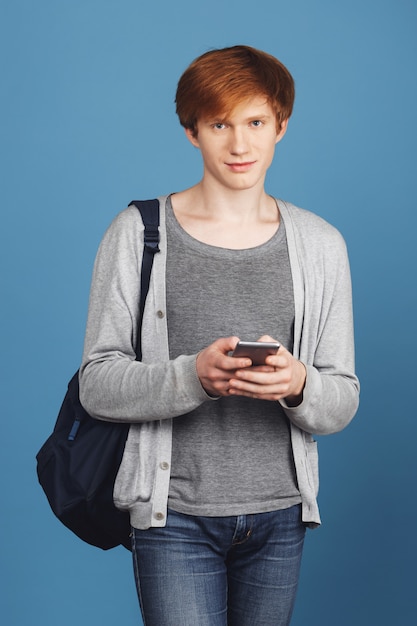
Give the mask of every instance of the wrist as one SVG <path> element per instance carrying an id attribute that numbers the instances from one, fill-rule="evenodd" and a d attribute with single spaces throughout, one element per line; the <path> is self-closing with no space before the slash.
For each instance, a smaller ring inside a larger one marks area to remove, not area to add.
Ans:
<path id="1" fill-rule="evenodd" d="M 305 387 L 306 379 L 306 367 L 301 361 L 297 361 L 296 369 L 298 373 L 296 377 L 296 384 L 290 395 L 285 398 L 287 405 L 292 407 L 297 406 L 302 403 L 303 397 L 303 392 Z"/>

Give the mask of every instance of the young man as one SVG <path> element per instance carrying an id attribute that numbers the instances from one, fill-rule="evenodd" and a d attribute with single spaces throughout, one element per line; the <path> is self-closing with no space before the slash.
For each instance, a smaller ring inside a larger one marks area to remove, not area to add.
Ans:
<path id="1" fill-rule="evenodd" d="M 103 239 L 95 264 L 80 382 L 81 401 L 89 412 L 99 418 L 132 422 L 114 493 L 117 506 L 130 511 L 135 577 L 145 626 L 281 626 L 289 624 L 296 594 L 305 529 L 321 523 L 316 500 L 318 484 L 316 444 L 311 435 L 337 432 L 347 425 L 357 410 L 359 386 L 354 370 L 353 333 L 349 264 L 342 236 L 321 218 L 268 195 L 263 184 L 277 144 L 284 136 L 293 107 L 294 85 L 288 70 L 274 57 L 244 45 L 208 52 L 194 61 L 181 77 L 177 91 L 177 112 L 190 142 L 201 151 L 204 167 L 202 180 L 190 189 L 160 199 L 160 253 L 156 254 L 142 328 L 143 362 L 135 361 L 136 329 L 143 228 L 137 208 L 128 208 L 116 218 Z M 256 367 L 249 358 L 230 356 L 239 340 L 279 340 L 280 350 Z"/>

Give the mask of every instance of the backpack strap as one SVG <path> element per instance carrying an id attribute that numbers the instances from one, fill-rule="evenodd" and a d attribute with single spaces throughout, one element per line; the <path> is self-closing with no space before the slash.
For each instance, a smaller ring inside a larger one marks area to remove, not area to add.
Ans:
<path id="1" fill-rule="evenodd" d="M 159 246 L 159 201 L 155 198 L 154 200 L 138 201 L 132 201 L 129 206 L 134 205 L 140 211 L 144 226 L 144 246 L 142 259 L 141 276 L 141 283 L 137 335 L 136 360 L 141 360 L 142 356 L 141 349 L 141 332 L 145 303 L 149 288 L 152 268 L 153 264 L 154 254 L 160 251 Z"/>

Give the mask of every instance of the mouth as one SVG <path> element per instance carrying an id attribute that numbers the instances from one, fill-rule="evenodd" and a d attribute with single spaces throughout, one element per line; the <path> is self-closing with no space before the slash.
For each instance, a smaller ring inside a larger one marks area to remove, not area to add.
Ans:
<path id="1" fill-rule="evenodd" d="M 239 162 L 225 163 L 229 170 L 230 170 L 237 173 L 241 172 L 245 172 L 251 169 L 251 167 L 255 164 L 256 160 L 251 162 L 245 162 L 241 163 Z"/>

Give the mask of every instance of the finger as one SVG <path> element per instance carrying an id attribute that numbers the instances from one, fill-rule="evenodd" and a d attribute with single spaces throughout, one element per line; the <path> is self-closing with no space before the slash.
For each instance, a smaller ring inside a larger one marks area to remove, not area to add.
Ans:
<path id="1" fill-rule="evenodd" d="M 226 370 L 230 373 L 232 371 L 241 370 L 245 370 L 252 367 L 252 362 L 250 358 L 244 357 L 235 357 L 229 356 L 224 358 L 227 360 L 222 361 L 222 369 Z"/>
<path id="2" fill-rule="evenodd" d="M 268 379 L 262 378 L 261 381 L 257 380 L 244 380 L 235 378 L 231 378 L 229 382 L 230 389 L 234 389 L 239 391 L 262 396 L 272 393 L 280 393 L 285 385 L 278 382 L 273 378 Z"/>
<path id="3" fill-rule="evenodd" d="M 266 364 L 273 367 L 281 370 L 289 366 L 292 359 L 292 355 L 281 345 L 277 354 L 267 356 L 265 360 Z"/>
<path id="4" fill-rule="evenodd" d="M 269 366 L 257 366 L 244 369 L 240 369 L 235 372 L 235 378 L 239 380 L 252 383 L 258 385 L 272 385 L 280 382 L 280 374 L 275 367 Z"/>
<path id="5" fill-rule="evenodd" d="M 241 368 L 249 368 L 252 364 L 250 359 L 246 357 L 232 357 L 231 354 L 239 341 L 239 338 L 235 336 L 230 337 L 218 339 L 214 344 L 219 352 L 219 358 L 216 362 L 216 366 L 223 370 L 225 370 L 229 372 Z"/>
<path id="6" fill-rule="evenodd" d="M 263 342 L 276 342 L 277 340 L 268 335 L 263 335 L 256 341 Z"/>
<path id="7" fill-rule="evenodd" d="M 279 386 L 263 386 L 248 384 L 242 384 L 241 381 L 230 381 L 230 387 L 229 385 L 228 395 L 235 396 L 240 396 L 263 400 L 272 400 L 276 401 L 285 396 L 285 392 L 281 390 Z"/>

